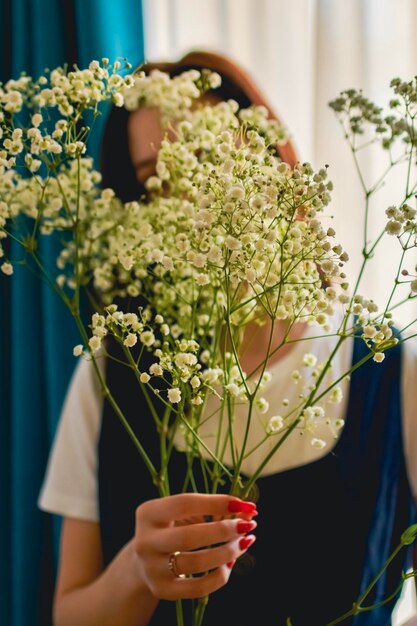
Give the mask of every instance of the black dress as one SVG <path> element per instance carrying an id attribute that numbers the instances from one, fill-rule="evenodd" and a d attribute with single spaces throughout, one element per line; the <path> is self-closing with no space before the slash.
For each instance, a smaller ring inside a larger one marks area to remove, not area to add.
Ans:
<path id="1" fill-rule="evenodd" d="M 323 626 L 349 609 L 399 542 L 400 535 L 417 517 L 407 478 L 403 448 L 400 391 L 401 345 L 387 351 L 384 363 L 376 364 L 371 360 L 352 374 L 346 422 L 340 438 L 333 450 L 320 460 L 290 470 L 260 478 L 257 483 L 259 488 L 257 542 L 236 565 L 226 586 L 210 596 L 204 619 L 203 626 L 285 626 L 287 617 L 291 617 L 293 626 Z M 106 565 L 134 534 L 135 509 L 142 502 L 158 495 L 138 454 L 109 404 L 105 403 L 99 446 L 99 497 L 103 552 Z M 157 463 L 159 446 L 153 423 L 133 376 L 126 376 L 126 368 L 110 360 L 107 371 L 107 379 L 117 401 L 152 459 Z M 376 603 L 388 596 L 398 586 L 402 571 L 411 561 L 410 552 L 403 551 L 380 580 L 366 603 Z M 389 626 L 395 599 L 387 605 L 344 622 L 355 626 Z M 150 626 L 176 626 L 175 602 L 160 601 Z M 180 491 L 185 471 L 185 455 L 174 451 L 169 469 L 172 493 Z M 362 340 L 355 340 L 353 363 L 358 361 L 368 352 Z"/>

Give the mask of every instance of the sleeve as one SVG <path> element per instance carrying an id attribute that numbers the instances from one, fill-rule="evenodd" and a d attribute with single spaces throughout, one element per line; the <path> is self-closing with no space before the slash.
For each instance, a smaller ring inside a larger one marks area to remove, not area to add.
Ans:
<path id="1" fill-rule="evenodd" d="M 50 454 L 45 477 L 38 501 L 38 505 L 42 510 L 64 516 L 90 521 L 99 521 L 97 478 L 97 446 L 100 429 L 103 400 L 98 381 L 91 361 L 82 359 L 78 364 L 72 377 L 64 403 L 54 443 Z M 99 368 L 104 372 L 104 358 L 98 358 Z"/>
<path id="2" fill-rule="evenodd" d="M 402 389 L 403 407 L 403 423 L 404 441 L 406 462 L 410 485 L 413 494 L 417 503 L 417 404 L 416 399 L 417 377 L 417 343 L 413 337 L 404 342 L 403 360 Z"/>

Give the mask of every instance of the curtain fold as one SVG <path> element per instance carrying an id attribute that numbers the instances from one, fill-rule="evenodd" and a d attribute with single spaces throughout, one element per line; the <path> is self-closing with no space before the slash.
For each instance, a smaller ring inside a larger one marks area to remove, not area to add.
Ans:
<path id="1" fill-rule="evenodd" d="M 48 626 L 51 622 L 51 604 L 54 569 L 58 543 L 59 523 L 38 510 L 36 503 L 45 470 L 47 458 L 69 379 L 75 363 L 71 347 L 80 342 L 71 315 L 46 285 L 23 265 L 16 264 L 12 278 L 0 275 L 0 327 L 1 339 L 0 362 L 0 554 L 0 624 L 6 626 Z M 139 64 L 143 58 L 143 29 L 141 0 L 87 0 L 0 0 L 1 45 L 1 81 L 16 78 L 22 70 L 36 77 L 44 70 L 68 62 L 84 66 L 94 58 L 108 57 L 112 61 L 119 57 L 128 57 L 132 64 Z M 40 252 L 48 267 L 53 268 L 57 254 L 57 244 L 52 238 L 43 237 Z M 100 125 L 89 152 L 98 155 Z M 23 258 L 20 250 L 12 246 L 11 259 Z"/>

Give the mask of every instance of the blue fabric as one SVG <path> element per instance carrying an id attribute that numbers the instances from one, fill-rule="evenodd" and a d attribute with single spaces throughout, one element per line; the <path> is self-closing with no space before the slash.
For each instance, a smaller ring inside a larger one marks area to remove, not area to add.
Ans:
<path id="1" fill-rule="evenodd" d="M 283 626 L 290 615 L 294 626 L 322 626 L 348 611 L 399 543 L 401 534 L 417 517 L 407 477 L 403 444 L 400 387 L 401 349 L 399 345 L 388 351 L 382 365 L 370 360 L 352 374 L 346 421 L 341 437 L 332 451 L 317 461 L 280 473 L 262 477 L 257 482 L 259 492 L 257 541 L 243 558 L 237 561 L 228 584 L 210 597 L 205 616 L 207 626 L 222 624 L 227 614 L 229 626 L 248 626 L 257 622 L 267 626 Z M 135 508 L 143 501 L 157 496 L 157 492 L 137 452 L 110 406 L 105 402 L 99 445 L 99 502 L 104 560 L 107 564 L 134 533 Z M 113 360 L 108 362 L 106 376 L 115 398 L 157 468 L 160 448 L 153 421 L 133 374 L 130 378 L 122 365 Z M 401 579 L 401 570 L 410 563 L 410 551 L 404 550 L 390 567 L 364 605 L 368 605 L 389 597 Z M 392 603 L 344 622 L 348 626 L 390 626 Z M 187 469 L 185 454 L 174 451 L 169 468 L 171 494 L 181 491 Z M 174 603 L 160 602 L 151 622 L 153 626 L 175 623 Z M 354 344 L 353 363 L 360 361 L 369 350 L 360 338 Z M 204 485 L 197 462 L 193 469 L 197 485 Z M 111 350 L 121 358 L 116 345 Z"/>
<path id="2" fill-rule="evenodd" d="M 53 530 L 50 518 L 38 510 L 36 503 L 63 399 L 75 361 L 71 348 L 80 341 L 73 320 L 58 298 L 26 267 L 17 266 L 12 277 L 0 276 L 0 325 L 1 339 L 0 362 L 0 399 L 2 411 L 0 425 L 0 624 L 7 626 L 47 626 L 50 622 L 50 608 L 54 568 L 53 553 L 56 559 L 59 527 L 56 521 Z M 1 0 L 1 81 L 17 77 L 22 70 L 32 75 L 39 75 L 45 67 L 52 67 L 68 62 L 85 66 L 93 58 L 126 56 L 135 65 L 143 60 L 143 32 L 141 0 L 97 0 L 66 2 L 51 0 Z M 53 239 L 45 237 L 41 243 L 41 254 L 50 268 L 54 268 L 58 245 Z M 10 252 L 11 260 L 22 256 L 16 246 L 12 246 Z M 97 139 L 92 147 L 96 156 L 99 146 Z"/>

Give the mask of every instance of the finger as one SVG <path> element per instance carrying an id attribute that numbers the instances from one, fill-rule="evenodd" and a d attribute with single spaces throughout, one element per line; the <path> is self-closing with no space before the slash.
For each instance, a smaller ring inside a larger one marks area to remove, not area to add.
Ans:
<path id="1" fill-rule="evenodd" d="M 186 599 L 195 599 L 207 596 L 225 585 L 228 581 L 232 570 L 226 565 L 224 565 L 199 578 L 174 578 L 169 585 L 165 579 L 158 585 L 152 589 L 152 593 L 158 598 L 167 600 Z"/>
<path id="2" fill-rule="evenodd" d="M 255 535 L 247 535 L 245 537 L 228 542 L 220 546 L 192 552 L 181 552 L 175 556 L 176 569 L 178 574 L 191 575 L 210 571 L 235 560 L 245 552 L 254 543 L 256 539 Z"/>
<path id="3" fill-rule="evenodd" d="M 225 519 L 220 521 L 194 524 L 190 526 L 177 526 L 163 531 L 155 530 L 150 538 L 150 542 L 156 551 L 161 552 L 170 553 L 178 551 L 189 551 L 203 548 L 210 545 L 224 543 L 232 540 L 255 529 L 257 525 L 256 521 L 245 521 L 239 518 L 233 519 Z"/>
<path id="4" fill-rule="evenodd" d="M 172 521 L 185 519 L 197 515 L 208 515 L 225 516 L 234 513 L 256 514 L 256 505 L 228 495 L 218 494 L 214 495 L 210 494 L 190 494 L 180 494 L 148 501 L 141 505 L 137 510 L 137 515 L 142 518 L 150 520 L 153 525 L 165 526 L 170 525 Z"/>

